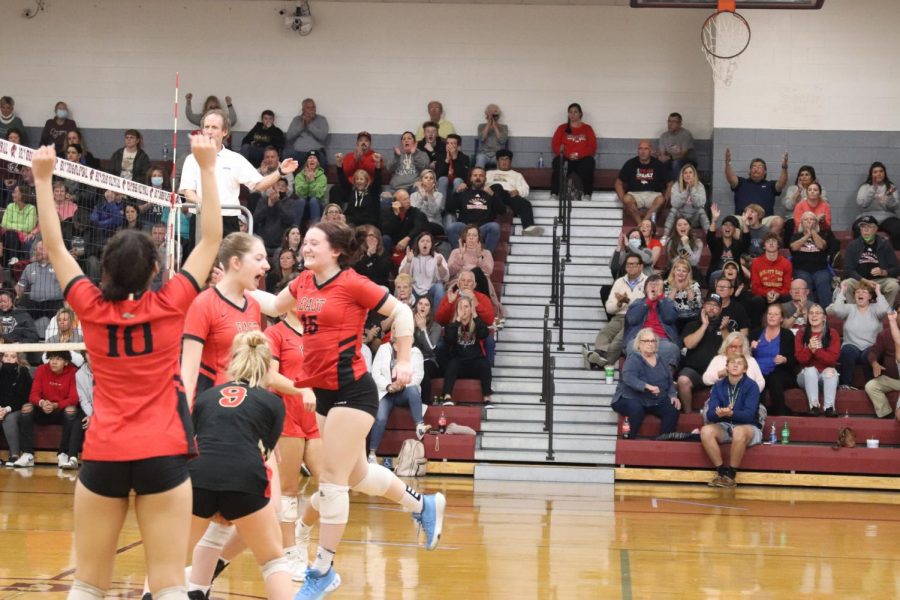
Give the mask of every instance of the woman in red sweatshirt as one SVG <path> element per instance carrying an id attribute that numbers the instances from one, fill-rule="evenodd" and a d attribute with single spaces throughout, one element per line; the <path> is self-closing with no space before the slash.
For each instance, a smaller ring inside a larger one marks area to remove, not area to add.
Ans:
<path id="1" fill-rule="evenodd" d="M 808 323 L 806 327 L 799 330 L 795 337 L 795 354 L 798 365 L 801 369 L 797 377 L 798 386 L 805 389 L 808 399 L 811 416 L 819 416 L 821 407 L 819 400 L 819 384 L 822 382 L 825 412 L 825 416 L 836 417 L 835 402 L 839 379 L 836 367 L 839 359 L 841 342 L 840 336 L 835 329 L 828 327 L 824 310 L 819 304 L 813 304 L 808 310 L 807 317 Z"/>
<path id="2" fill-rule="evenodd" d="M 552 139 L 552 148 L 554 155 L 552 164 L 551 197 L 557 197 L 559 193 L 560 163 L 560 154 L 564 155 L 568 166 L 568 172 L 577 174 L 582 184 L 583 199 L 589 200 L 592 193 L 595 164 L 594 156 L 597 151 L 597 138 L 591 126 L 582 122 L 583 113 L 579 103 L 571 103 L 568 108 L 568 121 L 557 128 Z"/>
<path id="3" fill-rule="evenodd" d="M 22 407 L 22 442 L 23 454 L 34 455 L 34 423 L 47 424 L 63 424 L 63 430 L 58 452 L 58 467 L 72 469 L 79 467 L 77 457 L 82 441 L 82 429 L 80 425 L 79 404 L 75 380 L 76 368 L 70 364 L 72 355 L 67 351 L 49 351 L 47 355 L 48 363 L 37 367 L 29 398 L 30 403 Z"/>

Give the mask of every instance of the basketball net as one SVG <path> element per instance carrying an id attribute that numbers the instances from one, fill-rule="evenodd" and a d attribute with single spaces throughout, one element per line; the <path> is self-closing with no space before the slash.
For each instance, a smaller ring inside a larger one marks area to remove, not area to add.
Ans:
<path id="1" fill-rule="evenodd" d="M 712 70 L 715 80 L 727 86 L 731 84 L 733 77 L 738 65 L 737 57 L 748 47 L 750 39 L 750 28 L 746 20 L 736 12 L 736 0 L 718 0 L 718 10 L 706 20 L 701 29 L 701 48 Z"/>

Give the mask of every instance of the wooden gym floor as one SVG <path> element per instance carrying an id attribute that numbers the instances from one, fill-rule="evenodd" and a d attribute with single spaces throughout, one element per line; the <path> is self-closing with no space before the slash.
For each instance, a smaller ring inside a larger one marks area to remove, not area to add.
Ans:
<path id="1" fill-rule="evenodd" d="M 415 547 L 415 530 L 408 516 L 391 504 L 353 495 L 350 522 L 336 563 L 344 585 L 328 598 L 401 599 L 654 599 L 799 598 L 882 599 L 900 598 L 900 496 L 893 493 L 752 487 L 716 491 L 703 485 L 624 483 L 614 486 L 593 486 L 475 482 L 469 478 L 429 477 L 419 484 L 426 491 L 444 491 L 449 501 L 442 545 L 431 554 Z M 49 466 L 20 471 L 0 469 L 0 600 L 19 598 L 65 599 L 72 572 L 71 504 L 74 481 Z M 144 573 L 142 547 L 132 515 L 122 532 L 114 586 L 107 597 L 138 598 Z M 214 589 L 213 599 L 263 598 L 259 573 L 250 555 L 244 555 L 229 567 Z"/>

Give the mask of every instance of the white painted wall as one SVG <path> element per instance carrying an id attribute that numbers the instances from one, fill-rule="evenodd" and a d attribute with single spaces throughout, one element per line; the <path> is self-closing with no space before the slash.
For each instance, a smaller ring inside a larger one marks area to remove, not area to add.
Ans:
<path id="1" fill-rule="evenodd" d="M 313 96 L 335 132 L 399 132 L 425 120 L 428 99 L 442 99 L 449 117 L 463 134 L 473 134 L 488 101 L 500 104 L 514 136 L 548 136 L 565 117 L 565 106 L 577 100 L 600 137 L 630 138 L 659 135 L 668 112 L 678 109 L 697 138 L 708 138 L 712 130 L 713 81 L 699 49 L 698 34 L 705 10 L 642 10 L 610 6 L 452 5 L 312 2 L 316 28 L 307 38 L 286 30 L 276 12 L 288 3 L 238 0 L 69 0 L 49 3 L 47 11 L 28 21 L 19 15 L 29 2 L 8 0 L 0 6 L 0 37 L 3 41 L 4 66 L 1 93 L 12 95 L 27 126 L 40 126 L 50 116 L 55 100 L 66 99 L 79 125 L 85 128 L 171 129 L 174 73 L 181 72 L 182 92 L 195 92 L 195 110 L 206 94 L 232 95 L 239 115 L 238 131 L 250 128 L 263 108 L 272 108 L 285 129 L 303 97 Z"/>
<path id="2" fill-rule="evenodd" d="M 757 128 L 774 129 L 892 131 L 900 131 L 900 78 L 896 77 L 900 47 L 900 3 L 895 0 L 827 0 L 820 11 L 743 11 L 753 31 L 749 49 L 741 56 L 732 86 L 717 85 L 715 92 L 715 128 Z"/>

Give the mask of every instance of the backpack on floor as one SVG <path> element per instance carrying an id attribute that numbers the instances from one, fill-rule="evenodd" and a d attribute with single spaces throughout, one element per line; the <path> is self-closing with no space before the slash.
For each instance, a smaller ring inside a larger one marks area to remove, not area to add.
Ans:
<path id="1" fill-rule="evenodd" d="M 422 442 L 411 437 L 403 442 L 394 466 L 395 474 L 400 477 L 418 477 L 425 476 L 427 471 L 427 460 L 425 457 L 425 449 Z"/>

